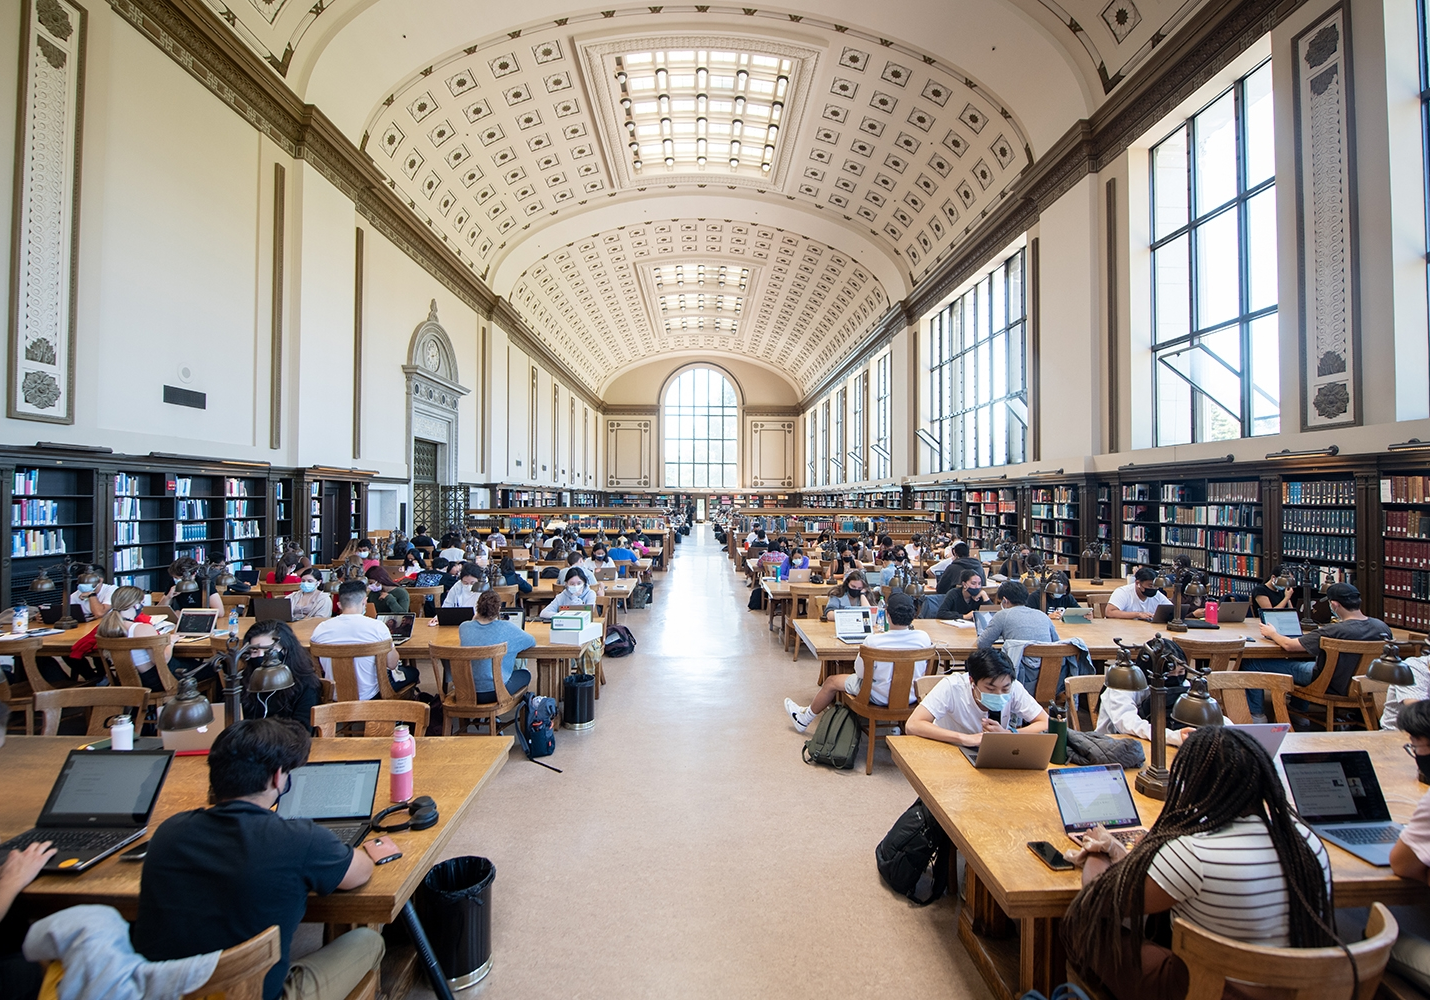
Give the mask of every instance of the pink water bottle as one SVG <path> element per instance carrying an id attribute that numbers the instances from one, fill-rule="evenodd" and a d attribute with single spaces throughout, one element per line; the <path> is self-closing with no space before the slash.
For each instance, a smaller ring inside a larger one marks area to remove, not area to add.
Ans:
<path id="1" fill-rule="evenodd" d="M 1210 624 L 1218 624 L 1218 619 L 1219 607 L 1218 602 L 1209 600 L 1205 604 L 1204 608 L 1205 612 L 1205 621 Z"/>
<path id="2" fill-rule="evenodd" d="M 415 742 L 406 725 L 397 725 L 394 730 L 393 739 L 390 750 L 390 801 L 394 803 L 409 801 L 413 794 L 413 764 L 415 753 Z"/>

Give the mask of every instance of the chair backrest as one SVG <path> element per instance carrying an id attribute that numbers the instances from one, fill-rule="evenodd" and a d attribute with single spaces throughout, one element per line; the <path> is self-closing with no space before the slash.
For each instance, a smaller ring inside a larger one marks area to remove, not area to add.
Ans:
<path id="1" fill-rule="evenodd" d="M 1033 696 L 1039 705 L 1045 705 L 1054 699 L 1058 681 L 1064 658 L 1079 655 L 1080 649 L 1068 642 L 1030 644 L 1025 646 L 1022 654 L 1025 659 L 1038 659 L 1040 663 L 1040 671 Z"/>
<path id="2" fill-rule="evenodd" d="M 1350 672 L 1351 677 L 1366 674 L 1372 661 L 1379 657 L 1383 651 L 1385 643 L 1380 640 L 1358 641 L 1330 638 L 1322 638 L 1319 646 L 1324 656 L 1324 667 L 1304 690 L 1324 697 L 1336 673 L 1342 654 L 1358 655 L 1359 661 Z"/>
<path id="3" fill-rule="evenodd" d="M 489 661 L 485 669 L 490 670 L 494 684 L 496 699 L 493 706 L 506 704 L 513 700 L 502 679 L 501 662 L 506 654 L 508 644 L 504 642 L 485 646 L 458 646 L 430 645 L 428 652 L 434 666 L 440 662 L 449 676 L 449 687 L 446 693 L 451 704 L 466 707 L 477 706 L 477 695 L 475 686 L 474 663 L 478 661 Z"/>
<path id="4" fill-rule="evenodd" d="M 857 696 L 845 695 L 845 703 L 858 714 L 868 717 L 872 714 L 896 716 L 907 716 L 911 708 L 909 704 L 910 696 L 914 691 L 914 669 L 918 662 L 933 662 L 937 656 L 932 648 L 916 649 L 861 649 L 860 656 L 864 664 L 864 681 Z M 872 679 L 877 663 L 891 663 L 892 669 L 887 708 L 871 703 L 870 698 L 873 687 Z"/>
<path id="5" fill-rule="evenodd" d="M 920 701 L 924 698 L 943 680 L 943 674 L 926 674 L 914 680 L 915 693 Z"/>
<path id="6" fill-rule="evenodd" d="M 39 671 L 37 661 L 39 651 L 43 643 L 43 637 L 26 637 L 21 639 L 7 640 L 4 644 L 4 652 L 15 656 L 16 666 L 20 668 L 17 672 L 17 681 L 23 680 L 28 683 L 29 690 L 34 692 L 54 689 L 54 685 L 50 684 Z"/>
<path id="7" fill-rule="evenodd" d="M 280 596 L 288 594 L 298 590 L 301 584 L 296 583 L 267 583 L 265 582 L 258 585 L 263 594 L 267 596 Z"/>
<path id="8" fill-rule="evenodd" d="M 1384 712 L 1389 684 L 1388 682 L 1371 680 L 1367 675 L 1352 677 L 1349 688 L 1349 695 L 1359 702 L 1367 732 L 1381 728 L 1380 721 Z"/>
<path id="9" fill-rule="evenodd" d="M 164 619 L 177 623 L 179 619 L 179 612 L 168 605 L 164 604 L 154 604 L 141 609 L 151 620 Z"/>
<path id="10" fill-rule="evenodd" d="M 408 591 L 411 607 L 420 608 L 425 597 L 431 597 L 439 601 L 444 591 L 441 586 L 429 587 L 408 586 L 404 588 Z"/>
<path id="11" fill-rule="evenodd" d="M 1091 595 L 1088 600 L 1088 604 L 1092 611 L 1092 618 L 1106 618 L 1106 608 L 1110 598 L 1108 596 L 1096 595 Z"/>
<path id="12" fill-rule="evenodd" d="M 319 737 L 331 738 L 339 735 L 339 725 L 345 723 L 358 723 L 343 735 L 374 737 L 391 736 L 396 723 L 406 723 L 415 737 L 426 733 L 430 718 L 430 707 L 421 701 L 394 699 L 378 699 L 369 701 L 341 701 L 315 705 L 310 712 L 312 725 L 319 730 Z"/>
<path id="13" fill-rule="evenodd" d="M 107 720 L 132 708 L 137 728 L 142 722 L 148 705 L 149 691 L 142 686 L 77 687 L 34 692 L 34 709 L 43 714 L 43 736 L 57 736 L 61 717 L 64 708 L 78 707 L 89 709 L 87 724 L 87 736 L 98 736 L 107 734 Z M 113 709 L 113 711 L 103 711 L 95 709 Z"/>
<path id="14" fill-rule="evenodd" d="M 811 610 L 810 617 L 820 619 L 824 618 L 830 598 L 830 594 L 812 595 L 809 599 Z"/>
<path id="15" fill-rule="evenodd" d="M 316 661 L 323 657 L 329 659 L 331 666 L 330 670 L 335 689 L 336 702 L 359 701 L 358 687 L 355 659 L 371 656 L 375 658 L 375 666 L 379 676 L 379 691 L 383 690 L 381 679 L 387 668 L 387 653 L 393 648 L 391 639 L 367 643 L 310 643 L 310 656 Z"/>
<path id="16" fill-rule="evenodd" d="M 1216 640 L 1192 639 L 1179 636 L 1175 640 L 1192 661 L 1206 661 L 1212 671 L 1236 670 L 1240 668 L 1246 645 L 1244 639 Z"/>
<path id="17" fill-rule="evenodd" d="M 508 586 L 499 586 L 492 588 L 499 598 L 503 607 L 510 607 L 515 606 L 518 590 L 519 588 L 515 585 Z"/>
<path id="18" fill-rule="evenodd" d="M 225 593 L 220 595 L 225 615 L 234 607 L 238 607 L 241 618 L 247 616 L 247 609 L 252 599 L 252 594 Z"/>
<path id="19" fill-rule="evenodd" d="M 1294 681 L 1288 674 L 1264 673 L 1246 670 L 1213 672 L 1207 675 L 1208 689 L 1221 707 L 1224 715 L 1239 726 L 1253 722 L 1247 702 L 1246 691 L 1259 689 L 1269 692 L 1263 703 L 1265 714 L 1269 722 L 1289 722 L 1289 712 L 1286 701 L 1294 686 Z"/>
<path id="20" fill-rule="evenodd" d="M 1072 675 L 1065 679 L 1065 689 L 1068 709 L 1067 716 L 1070 729 L 1081 732 L 1081 724 L 1077 706 L 1077 698 L 1081 695 L 1087 695 L 1090 720 L 1093 728 L 1097 727 L 1100 696 L 1106 678 L 1100 674 Z"/>
<path id="21" fill-rule="evenodd" d="M 1187 1000 L 1214 1000 L 1223 996 L 1227 979 L 1276 987 L 1277 995 L 1292 1000 L 1342 1000 L 1350 994 L 1352 983 L 1352 964 L 1341 947 L 1279 948 L 1245 944 L 1177 918 L 1173 921 L 1172 950 L 1187 966 L 1190 976 Z M 1355 996 L 1360 1000 L 1370 1000 L 1376 993 L 1399 929 L 1396 920 L 1383 904 L 1373 902 L 1364 939 L 1349 945 L 1359 986 Z"/>
<path id="22" fill-rule="evenodd" d="M 184 995 L 184 1000 L 192 1000 L 221 995 L 227 1000 L 260 1000 L 263 994 L 263 983 L 268 972 L 281 957 L 281 944 L 278 926 L 274 925 L 244 942 L 221 952 L 217 965 L 208 980 L 197 989 Z"/>
<path id="23" fill-rule="evenodd" d="M 158 669 L 164 692 L 173 693 L 177 688 L 177 682 L 164 662 L 163 651 L 168 645 L 170 639 L 166 635 L 107 638 L 96 635 L 96 645 L 106 665 L 120 685 L 146 687 L 140 676 L 140 669 L 133 661 L 133 653 L 138 650 L 147 650 L 152 662 L 144 666 Z"/>

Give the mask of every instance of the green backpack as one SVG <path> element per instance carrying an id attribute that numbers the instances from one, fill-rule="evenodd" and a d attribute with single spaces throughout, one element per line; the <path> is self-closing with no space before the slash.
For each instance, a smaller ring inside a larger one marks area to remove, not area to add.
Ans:
<path id="1" fill-rule="evenodd" d="M 856 715 L 843 704 L 836 704 L 821 714 L 813 737 L 805 742 L 802 754 L 804 761 L 809 764 L 823 764 L 840 769 L 852 769 L 858 754 L 861 734 Z"/>

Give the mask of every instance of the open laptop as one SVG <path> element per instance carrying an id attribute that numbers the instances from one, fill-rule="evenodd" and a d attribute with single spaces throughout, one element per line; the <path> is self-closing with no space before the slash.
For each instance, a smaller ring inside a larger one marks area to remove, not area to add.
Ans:
<path id="1" fill-rule="evenodd" d="M 207 754 L 218 734 L 223 730 L 225 723 L 225 705 L 221 702 L 214 702 L 212 706 L 214 720 L 206 726 L 197 729 L 166 731 L 159 732 L 163 748 L 174 752 L 179 755 Z"/>
<path id="2" fill-rule="evenodd" d="M 809 583 L 812 570 L 808 568 L 802 569 L 791 569 L 788 574 L 788 582 L 793 583 Z"/>
<path id="3" fill-rule="evenodd" d="M 175 629 L 176 637 L 179 642 L 203 640 L 209 639 L 214 629 L 218 611 L 211 609 L 192 609 L 181 612 Z"/>
<path id="4" fill-rule="evenodd" d="M 1402 831 L 1402 826 L 1392 821 L 1368 753 L 1362 750 L 1286 753 L 1281 756 L 1280 762 L 1300 817 L 1317 835 L 1374 865 L 1389 866 L 1390 850 Z"/>
<path id="5" fill-rule="evenodd" d="M 1224 624 L 1236 624 L 1244 622 L 1249 612 L 1250 602 L 1241 602 L 1229 601 L 1218 603 L 1218 622 Z"/>
<path id="6" fill-rule="evenodd" d="M 1148 832 L 1142 826 L 1122 766 L 1114 764 L 1053 769 L 1048 772 L 1065 831 L 1069 838 L 1080 844 L 1084 833 L 1099 825 L 1104 827 L 1129 848 Z"/>
<path id="7" fill-rule="evenodd" d="M 1211 623 L 1192 617 L 1192 610 L 1191 606 L 1185 606 L 1182 622 L 1190 629 L 1219 629 L 1219 624 Z M 1157 606 L 1152 620 L 1153 624 L 1164 624 L 1171 621 L 1174 610 L 1174 605 L 1168 604 Z"/>
<path id="8" fill-rule="evenodd" d="M 311 762 L 291 772 L 291 787 L 278 801 L 277 814 L 284 819 L 309 819 L 330 830 L 347 846 L 356 847 L 367 834 L 382 762 L 376 759 Z"/>
<path id="9" fill-rule="evenodd" d="M 438 607 L 436 616 L 439 626 L 456 626 L 474 618 L 474 609 L 470 607 Z"/>
<path id="10" fill-rule="evenodd" d="M 1270 757 L 1275 758 L 1286 736 L 1291 730 L 1291 725 L 1287 723 L 1265 723 L 1235 726 L 1241 731 L 1253 736 L 1262 746 Z"/>
<path id="11" fill-rule="evenodd" d="M 293 622 L 291 601 L 286 597 L 272 598 L 268 597 L 254 596 L 251 600 L 251 616 L 259 621 Z"/>
<path id="12" fill-rule="evenodd" d="M 67 608 L 62 604 L 58 602 L 40 606 L 40 617 L 45 624 L 53 626 L 61 619 L 66 611 L 72 618 L 81 623 L 87 621 L 89 617 L 87 610 L 79 604 L 71 603 Z"/>
<path id="13" fill-rule="evenodd" d="M 873 621 L 871 609 L 865 608 L 839 608 L 832 612 L 835 628 L 836 638 L 840 641 L 848 644 L 861 645 L 873 632 Z"/>
<path id="14" fill-rule="evenodd" d="M 1288 637 L 1296 637 L 1303 634 L 1299 612 L 1292 610 L 1268 610 L 1262 610 L 1261 617 L 1263 623 L 1270 624 L 1278 634 Z"/>
<path id="15" fill-rule="evenodd" d="M 974 611 L 974 623 L 976 631 L 976 635 L 981 636 L 991 622 L 995 612 L 979 611 Z"/>
<path id="16" fill-rule="evenodd" d="M 240 581 L 251 586 L 258 585 L 260 575 L 258 570 L 254 569 L 243 569 L 234 571 L 234 576 Z"/>
<path id="17" fill-rule="evenodd" d="M 595 576 L 598 581 L 612 581 L 618 578 L 618 568 L 613 565 L 606 565 L 598 568 L 595 572 Z"/>
<path id="18" fill-rule="evenodd" d="M 979 747 L 959 746 L 963 754 L 977 769 L 1002 769 L 1041 770 L 1048 767 L 1058 739 L 1057 733 L 1033 733 L 1029 734 L 984 732 Z"/>
<path id="19" fill-rule="evenodd" d="M 34 842 L 51 841 L 58 852 L 45 864 L 44 871 L 78 874 L 143 836 L 174 755 L 169 750 L 134 751 L 76 750 L 69 753 L 34 828 L 0 845 L 0 862 L 13 850 L 21 850 Z"/>
<path id="20" fill-rule="evenodd" d="M 416 615 L 412 613 L 404 614 L 388 614 L 378 616 L 380 621 L 387 627 L 391 635 L 394 646 L 399 646 L 410 640 Z"/>
<path id="21" fill-rule="evenodd" d="M 526 617 L 524 610 L 519 608 L 512 608 L 508 609 L 502 609 L 499 613 L 500 618 L 513 624 L 517 627 L 524 629 Z"/>

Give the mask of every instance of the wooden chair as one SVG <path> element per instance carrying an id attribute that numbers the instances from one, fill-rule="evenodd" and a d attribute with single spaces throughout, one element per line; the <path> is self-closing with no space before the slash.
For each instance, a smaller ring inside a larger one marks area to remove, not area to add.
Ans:
<path id="1" fill-rule="evenodd" d="M 1281 948 L 1250 945 L 1219 935 L 1180 919 L 1173 919 L 1172 951 L 1185 962 L 1190 974 L 1187 1000 L 1216 1000 L 1222 996 L 1228 979 L 1259 985 L 1275 986 L 1278 996 L 1291 1000 L 1342 1000 L 1352 991 L 1352 965 L 1341 947 Z M 1364 939 L 1347 946 L 1354 959 L 1358 985 L 1355 997 L 1359 1000 L 1370 1000 L 1376 993 L 1399 929 L 1396 920 L 1382 903 L 1372 904 Z"/>
<path id="2" fill-rule="evenodd" d="M 467 721 L 487 720 L 490 735 L 499 735 L 498 717 L 514 710 L 530 685 L 511 693 L 505 686 L 500 665 L 507 649 L 506 642 L 485 646 L 429 646 L 429 653 L 435 669 L 439 662 L 447 681 L 442 700 L 444 731 L 453 728 L 457 734 L 463 732 Z M 495 702 L 478 704 L 474 673 L 474 662 L 486 660 L 495 685 Z"/>
<path id="3" fill-rule="evenodd" d="M 183 1000 L 203 1000 L 208 997 L 222 997 L 226 1000 L 262 1000 L 264 980 L 268 972 L 281 957 L 281 944 L 278 926 L 274 925 L 244 942 L 221 952 L 217 965 L 208 980 L 197 989 L 184 995 Z"/>
<path id="4" fill-rule="evenodd" d="M 443 590 L 441 586 L 431 587 L 425 587 L 407 586 L 411 608 L 416 609 L 412 612 L 421 616 L 426 597 L 432 597 L 435 606 L 440 606 L 443 595 Z"/>
<path id="5" fill-rule="evenodd" d="M 499 598 L 503 607 L 515 607 L 517 604 L 517 595 L 520 589 L 515 585 L 508 586 L 500 586 L 492 588 Z"/>
<path id="6" fill-rule="evenodd" d="M 914 685 L 915 693 L 921 702 L 942 680 L 944 675 L 940 674 L 927 674 L 915 679 Z"/>
<path id="7" fill-rule="evenodd" d="M 1385 707 L 1389 683 L 1382 681 L 1375 681 L 1363 675 L 1352 678 L 1349 688 L 1349 695 L 1358 701 L 1367 732 L 1381 728 L 1381 720 Z"/>
<path id="8" fill-rule="evenodd" d="M 165 635 L 107 638 L 102 636 L 96 636 L 96 646 L 114 683 L 129 687 L 147 687 L 141 678 L 141 670 L 134 664 L 133 653 L 141 650 L 149 652 L 152 668 L 158 670 L 163 689 L 162 693 L 151 691 L 150 704 L 157 706 L 164 704 L 177 692 L 177 681 L 165 662 L 164 651 L 169 647 L 169 637 Z"/>
<path id="9" fill-rule="evenodd" d="M 1105 681 L 1105 676 L 1100 674 L 1069 676 L 1065 682 L 1065 690 L 1067 698 L 1067 718 L 1070 730 L 1082 731 L 1081 722 L 1078 710 L 1078 697 L 1085 694 L 1088 699 L 1088 708 L 1092 729 L 1095 730 L 1098 720 L 1098 708 L 1101 694 Z"/>
<path id="10" fill-rule="evenodd" d="M 390 679 L 387 675 L 387 653 L 393 649 L 391 639 L 367 643 L 310 643 L 309 652 L 314 662 L 326 657 L 331 665 L 328 672 L 334 682 L 336 702 L 355 702 L 360 700 L 355 662 L 357 658 L 374 657 L 378 677 L 379 697 L 397 697 L 385 693 L 392 690 Z"/>
<path id="11" fill-rule="evenodd" d="M 1040 663 L 1039 673 L 1033 696 L 1040 706 L 1045 706 L 1055 698 L 1058 681 L 1064 658 L 1077 655 L 1081 652 L 1076 646 L 1067 642 L 1031 644 L 1025 646 L 1022 654 L 1025 659 L 1038 659 Z"/>
<path id="12" fill-rule="evenodd" d="M 813 595 L 808 598 L 809 607 L 813 609 L 808 615 L 808 617 L 820 620 L 824 619 L 831 594 L 821 594 L 819 595 Z"/>
<path id="13" fill-rule="evenodd" d="M 264 596 L 272 597 L 275 596 L 284 596 L 298 590 L 300 585 L 296 583 L 260 583 L 258 586 Z"/>
<path id="14" fill-rule="evenodd" d="M 1370 663 L 1382 654 L 1385 643 L 1379 640 L 1363 641 L 1325 638 L 1320 641 L 1320 648 L 1324 655 L 1324 666 L 1308 685 L 1293 687 L 1292 699 L 1299 699 L 1324 708 L 1324 723 L 1327 732 L 1335 732 L 1335 715 L 1337 708 L 1361 713 L 1360 699 L 1348 692 L 1345 696 L 1330 694 L 1327 689 L 1334 675 L 1341 654 L 1351 654 L 1360 656 L 1360 661 L 1352 672 L 1352 676 L 1363 675 L 1368 671 Z M 1309 713 L 1293 710 L 1291 714 L 1310 719 Z"/>
<path id="15" fill-rule="evenodd" d="M 1207 675 L 1208 690 L 1221 706 L 1224 716 L 1240 726 L 1253 723 L 1247 701 L 1246 690 L 1260 690 L 1266 691 L 1264 703 L 1266 717 L 1269 722 L 1290 722 L 1286 699 L 1293 691 L 1294 680 L 1288 675 L 1241 670 L 1237 671 L 1215 671 Z"/>
<path id="16" fill-rule="evenodd" d="M 34 712 L 32 695 L 37 691 L 53 690 L 54 686 L 48 683 L 38 669 L 37 654 L 43 642 L 41 637 L 27 638 L 6 641 L 4 652 L 14 655 L 15 679 L 13 684 L 4 681 L 0 673 L 0 701 L 6 705 L 10 713 L 23 712 L 25 717 L 26 735 L 33 735 Z"/>
<path id="17" fill-rule="evenodd" d="M 1088 604 L 1092 611 L 1092 617 L 1096 619 L 1104 619 L 1107 617 L 1106 612 L 1106 608 L 1110 598 L 1098 595 L 1089 597 Z"/>
<path id="18" fill-rule="evenodd" d="M 223 606 L 223 615 L 225 620 L 231 609 L 238 607 L 240 617 L 247 617 L 249 607 L 254 596 L 250 593 L 245 594 L 233 593 L 234 594 L 225 593 L 220 595 Z"/>
<path id="19" fill-rule="evenodd" d="M 1173 637 L 1191 661 L 1206 661 L 1211 671 L 1215 672 L 1240 669 L 1247 644 L 1243 639 L 1220 640 L 1190 639 L 1179 634 Z"/>
<path id="20" fill-rule="evenodd" d="M 57 736 L 62 714 L 65 708 L 86 708 L 88 712 L 86 736 L 102 736 L 108 733 L 107 721 L 124 710 L 132 709 L 137 727 L 142 722 L 150 700 L 150 692 L 141 685 L 72 688 L 35 692 L 34 697 L 34 709 L 43 715 L 42 736 Z M 111 713 L 94 709 L 114 709 Z"/>
<path id="21" fill-rule="evenodd" d="M 391 737 L 396 723 L 406 723 L 415 737 L 425 735 L 430 719 L 430 709 L 425 703 L 418 701 L 378 699 L 369 701 L 334 702 L 315 705 L 311 711 L 311 724 L 319 730 L 319 737 L 330 738 L 341 735 L 371 737 Z M 341 733 L 340 726 L 351 723 L 356 725 Z"/>
<path id="22" fill-rule="evenodd" d="M 872 774 L 876 739 L 881 725 L 887 729 L 906 724 L 914 706 L 909 703 L 910 694 L 914 692 L 914 669 L 916 663 L 933 659 L 929 649 L 881 649 L 863 651 L 861 655 L 864 662 L 864 679 L 858 695 L 841 694 L 844 704 L 855 714 L 867 721 L 868 748 L 865 774 Z M 887 707 L 875 705 L 870 700 L 875 663 L 891 663 L 893 669 L 889 690 L 889 703 Z"/>

